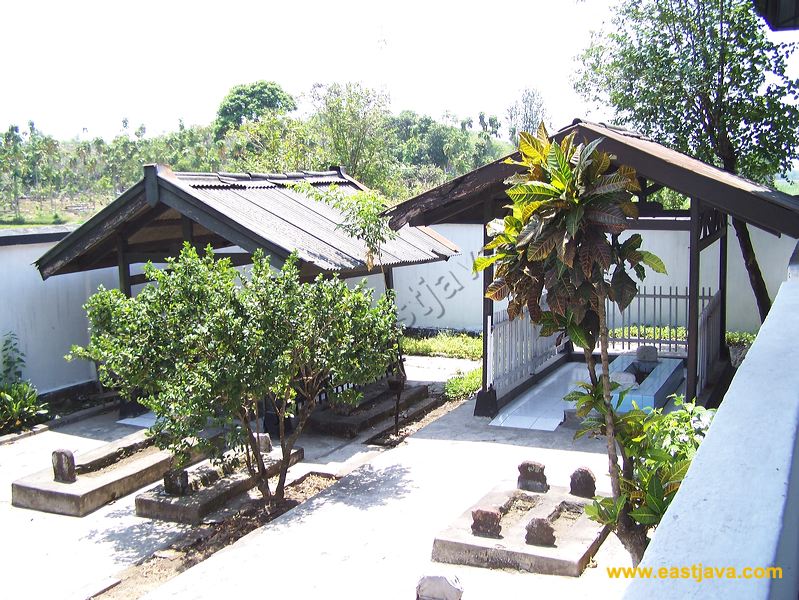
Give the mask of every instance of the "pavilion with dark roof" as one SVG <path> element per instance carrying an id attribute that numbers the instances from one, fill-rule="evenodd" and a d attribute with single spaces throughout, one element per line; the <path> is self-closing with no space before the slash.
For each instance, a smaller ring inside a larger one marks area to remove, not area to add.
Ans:
<path id="1" fill-rule="evenodd" d="M 688 156 L 632 131 L 578 119 L 552 136 L 557 141 L 574 132 L 578 143 L 602 138 L 599 149 L 614 155 L 613 166 L 628 165 L 636 169 L 642 191 L 637 194 L 639 219 L 630 219 L 630 228 L 638 230 L 683 230 L 689 232 L 690 251 L 688 304 L 687 309 L 686 396 L 703 395 L 722 387 L 729 374 L 729 356 L 725 340 L 728 217 L 734 217 L 778 236 L 784 234 L 799 239 L 799 198 L 774 190 Z M 421 194 L 386 211 L 393 229 L 449 223 L 485 224 L 508 213 L 507 178 L 520 170 L 517 165 L 507 164 L 504 157 Z M 476 415 L 495 416 L 499 409 L 569 358 L 571 347 L 544 342 L 525 330 L 516 331 L 509 340 L 503 336 L 501 347 L 494 333 L 495 325 L 494 302 L 483 298 L 483 383 L 475 409 Z M 706 314 L 700 315 L 700 253 L 715 242 L 719 241 L 719 286 Z M 690 210 L 667 210 L 649 197 L 662 188 L 670 188 L 690 198 Z M 512 375 L 512 383 L 499 390 L 496 384 L 499 370 Z M 493 268 L 483 271 L 484 291 L 493 278 Z"/>
<path id="2" fill-rule="evenodd" d="M 164 165 L 146 165 L 142 179 L 43 255 L 36 263 L 43 279 L 56 275 L 117 266 L 119 271 L 119 288 L 129 295 L 132 286 L 146 282 L 144 275 L 131 275 L 131 265 L 149 262 L 163 263 L 167 257 L 176 257 L 185 241 L 199 247 L 210 246 L 239 266 L 251 263 L 251 254 L 260 248 L 271 257 L 271 265 L 279 267 L 294 251 L 298 255 L 301 278 L 310 280 L 321 274 L 339 274 L 343 279 L 384 272 L 387 287 L 392 287 L 392 269 L 396 267 L 446 260 L 460 252 L 456 246 L 427 227 L 408 226 L 398 231 L 396 236 L 384 243 L 374 265 L 368 265 L 366 243 L 351 236 L 340 227 L 345 218 L 340 211 L 303 193 L 294 187 L 299 182 L 323 189 L 335 185 L 346 194 L 366 189 L 341 169 L 319 172 L 306 171 L 276 174 L 194 173 L 174 172 Z"/>

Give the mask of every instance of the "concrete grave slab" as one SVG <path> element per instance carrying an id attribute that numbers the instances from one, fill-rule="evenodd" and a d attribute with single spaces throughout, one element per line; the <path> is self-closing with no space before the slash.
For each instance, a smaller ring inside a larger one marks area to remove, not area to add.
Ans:
<path id="1" fill-rule="evenodd" d="M 184 496 L 166 495 L 163 484 L 136 496 L 135 503 L 137 516 L 196 525 L 202 522 L 205 516 L 224 505 L 229 499 L 254 487 L 256 480 L 245 471 L 220 478 L 210 485 L 197 489 Z M 279 448 L 269 453 L 265 468 L 270 478 L 279 473 L 282 454 Z M 302 460 L 305 454 L 301 447 L 295 447 L 292 451 L 289 462 L 291 466 Z M 202 476 L 200 472 L 210 467 L 209 463 L 202 463 L 193 470 L 189 470 L 189 479 L 196 479 Z"/>
<path id="2" fill-rule="evenodd" d="M 463 514 L 449 527 L 436 536 L 433 546 L 432 557 L 434 561 L 462 565 L 503 569 L 508 568 L 544 574 L 579 577 L 609 533 L 609 529 L 589 519 L 582 510 L 588 500 L 570 494 L 568 489 L 563 487 L 551 487 L 549 492 L 541 494 L 520 490 L 511 482 L 505 482 L 494 489 Z M 477 509 L 498 509 L 503 515 L 501 522 L 502 529 L 500 540 L 472 535 L 472 511 Z M 526 543 L 529 524 L 538 520 L 546 520 L 550 525 L 556 541 L 551 545 L 537 545 Z"/>
<path id="3" fill-rule="evenodd" d="M 13 482 L 12 487 L 12 506 L 65 515 L 82 517 L 113 500 L 117 499 L 158 480 L 171 468 L 173 457 L 169 451 L 156 449 L 144 431 L 139 431 L 96 449 L 75 457 L 76 480 L 72 483 L 55 481 L 52 467 L 43 470 Z M 192 457 L 191 463 L 201 460 L 203 456 L 199 453 Z"/>

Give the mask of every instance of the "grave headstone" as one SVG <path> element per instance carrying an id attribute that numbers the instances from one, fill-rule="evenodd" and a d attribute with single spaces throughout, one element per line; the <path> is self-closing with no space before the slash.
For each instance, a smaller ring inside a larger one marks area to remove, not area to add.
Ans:
<path id="1" fill-rule="evenodd" d="M 261 452 L 268 453 L 272 451 L 273 447 L 270 435 L 269 433 L 257 433 L 258 444 Z"/>
<path id="2" fill-rule="evenodd" d="M 416 594 L 417 600 L 461 600 L 463 593 L 463 589 L 457 577 L 456 576 L 430 575 L 421 577 L 417 585 Z"/>
<path id="3" fill-rule="evenodd" d="M 63 449 L 59 449 L 52 452 L 52 462 L 54 474 L 54 481 L 64 483 L 72 483 L 76 481 L 75 459 L 73 453 L 69 450 Z"/>
<path id="4" fill-rule="evenodd" d="M 596 494 L 596 478 L 589 469 L 581 467 L 575 470 L 571 476 L 570 483 L 570 493 L 577 496 L 587 498 L 593 498 Z"/>
<path id="5" fill-rule="evenodd" d="M 485 509 L 477 508 L 472 511 L 472 523 L 471 528 L 472 532 L 475 536 L 498 538 L 501 536 L 501 513 L 495 509 Z"/>
<path id="6" fill-rule="evenodd" d="M 164 477 L 164 490 L 166 494 L 173 496 L 185 496 L 190 492 L 188 472 L 182 468 L 178 470 L 171 470 L 166 473 Z"/>
<path id="7" fill-rule="evenodd" d="M 518 488 L 527 491 L 542 493 L 546 493 L 549 489 L 545 472 L 545 466 L 540 463 L 532 461 L 524 461 L 518 466 L 519 476 L 517 483 Z"/>
<path id="8" fill-rule="evenodd" d="M 553 525 L 545 518 L 533 518 L 526 527 L 526 535 L 525 540 L 527 544 L 541 546 L 555 546 L 555 535 Z"/>
<path id="9" fill-rule="evenodd" d="M 656 362 L 658 359 L 658 351 L 655 346 L 647 345 L 642 345 L 637 348 L 636 353 L 636 358 L 638 361 L 651 362 Z"/>

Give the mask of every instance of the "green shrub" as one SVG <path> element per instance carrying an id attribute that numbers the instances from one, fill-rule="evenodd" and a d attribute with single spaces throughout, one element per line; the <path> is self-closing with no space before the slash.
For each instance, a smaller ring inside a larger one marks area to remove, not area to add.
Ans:
<path id="1" fill-rule="evenodd" d="M 30 382 L 22 379 L 22 371 L 25 365 L 24 354 L 19 350 L 17 335 L 10 331 L 4 336 L 1 350 L 3 355 L 0 361 L 0 434 L 14 432 L 26 427 L 42 422 L 48 413 L 47 404 L 40 403 L 37 390 Z"/>
<path id="2" fill-rule="evenodd" d="M 471 336 L 464 333 L 455 333 L 443 331 L 432 337 L 419 338 L 404 336 L 402 340 L 403 353 L 407 355 L 430 356 L 436 356 L 477 360 L 482 358 L 482 337 Z"/>
<path id="3" fill-rule="evenodd" d="M 447 401 L 460 400 L 468 398 L 475 394 L 481 388 L 482 382 L 482 368 L 477 368 L 465 374 L 459 371 L 457 375 L 446 381 L 444 388 L 444 396 Z"/>
<path id="4" fill-rule="evenodd" d="M 34 425 L 45 420 L 48 413 L 47 405 L 39 402 L 37 390 L 29 381 L 20 381 L 0 386 L 0 434 L 8 433 L 17 431 L 24 427 Z"/>
<path id="5" fill-rule="evenodd" d="M 609 334 L 610 338 L 625 338 L 651 340 L 687 340 L 687 331 L 685 327 L 651 326 L 642 326 L 632 325 L 621 328 L 614 328 L 609 330 Z M 730 346 L 750 346 L 758 333 L 735 331 L 726 331 L 726 343 Z"/>
<path id="6" fill-rule="evenodd" d="M 752 345 L 757 334 L 758 333 L 746 332 L 728 331 L 726 334 L 726 342 L 728 346 L 744 346 L 748 347 Z"/>

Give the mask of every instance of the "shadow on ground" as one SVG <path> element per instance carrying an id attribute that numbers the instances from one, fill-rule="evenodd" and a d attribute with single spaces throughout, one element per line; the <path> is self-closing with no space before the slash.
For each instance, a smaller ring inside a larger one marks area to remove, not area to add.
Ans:
<path id="1" fill-rule="evenodd" d="M 179 535 L 189 527 L 170 522 L 154 520 L 144 520 L 134 523 L 129 523 L 130 511 L 121 509 L 108 513 L 107 518 L 111 520 L 129 521 L 125 524 L 113 524 L 102 529 L 93 529 L 80 539 L 96 543 L 111 543 L 116 561 L 122 563 L 133 563 L 146 557 L 170 544 Z"/>

